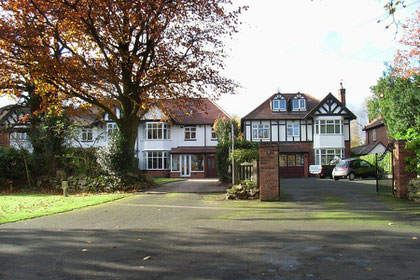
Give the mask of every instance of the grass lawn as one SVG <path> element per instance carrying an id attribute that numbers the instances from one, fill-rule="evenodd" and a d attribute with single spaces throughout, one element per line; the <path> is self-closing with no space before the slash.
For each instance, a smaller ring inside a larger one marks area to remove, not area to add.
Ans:
<path id="1" fill-rule="evenodd" d="M 185 181 L 185 179 L 179 178 L 154 178 L 153 181 L 154 183 L 159 185 L 162 184 L 173 182 L 180 181 Z"/>
<path id="2" fill-rule="evenodd" d="M 409 216 L 414 215 L 420 215 L 420 203 L 418 202 L 410 201 L 406 199 L 402 199 L 394 197 L 390 195 L 381 194 L 376 197 L 383 202 L 392 210 L 400 211 L 404 214 Z"/>
<path id="3" fill-rule="evenodd" d="M 16 195 L 6 195 L 1 197 L 0 202 L 0 224 L 18 221 L 31 218 L 69 211 L 78 208 L 100 204 L 129 196 L 131 194 L 107 194 L 85 195 L 71 195 L 67 197 L 60 195 L 30 194 L 20 194 Z"/>

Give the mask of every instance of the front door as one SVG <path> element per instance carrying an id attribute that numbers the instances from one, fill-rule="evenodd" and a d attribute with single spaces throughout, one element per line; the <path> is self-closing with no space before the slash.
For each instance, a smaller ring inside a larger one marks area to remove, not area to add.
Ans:
<path id="1" fill-rule="evenodd" d="M 191 156 L 189 155 L 180 155 L 180 166 L 181 172 L 180 176 L 183 177 L 190 177 L 191 173 L 190 174 L 191 166 Z"/>
<path id="2" fill-rule="evenodd" d="M 208 156 L 207 159 L 206 172 L 206 176 L 210 178 L 217 177 L 216 161 L 215 156 Z"/>

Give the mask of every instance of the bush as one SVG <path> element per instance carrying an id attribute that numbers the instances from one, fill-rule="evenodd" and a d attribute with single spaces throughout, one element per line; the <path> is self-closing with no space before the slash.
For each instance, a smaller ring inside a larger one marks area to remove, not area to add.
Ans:
<path id="1" fill-rule="evenodd" d="M 127 158 L 132 158 L 127 156 L 127 149 L 128 145 L 126 142 L 127 140 L 118 133 L 114 133 L 111 137 L 109 143 L 105 147 L 101 147 L 96 153 L 97 157 L 97 162 L 103 172 L 107 175 L 113 176 L 124 177 L 126 173 L 135 170 L 131 170 L 133 166 L 138 166 L 135 162 L 127 162 Z M 136 157 L 132 160 L 136 161 Z"/>
<path id="2" fill-rule="evenodd" d="M 383 159 L 384 160 L 378 161 L 378 165 L 380 169 L 385 170 L 383 171 L 387 174 L 391 174 L 392 172 L 392 162 L 391 158 L 392 156 L 390 152 L 388 152 Z M 370 155 L 361 156 L 360 158 L 365 160 L 372 164 L 372 165 L 376 166 L 376 159 L 375 154 L 368 154 Z"/>
<path id="3" fill-rule="evenodd" d="M 218 177 L 221 182 L 228 182 L 232 179 L 231 178 L 229 171 L 230 162 L 229 159 L 229 146 L 230 148 L 229 142 L 225 142 L 227 143 L 218 143 L 217 147 L 216 148 L 216 157 Z"/>
<path id="4" fill-rule="evenodd" d="M 61 165 L 62 165 L 67 174 L 79 176 L 79 175 L 94 176 L 99 175 L 101 170 L 97 162 L 96 154 L 97 150 L 94 148 L 69 148 L 64 151 L 62 158 L 62 162 Z"/>
<path id="5" fill-rule="evenodd" d="M 22 152 L 26 153 L 25 151 L 21 151 L 13 148 L 8 148 L 8 149 L 0 147 L 0 178 L 13 180 L 20 179 L 25 179 L 25 166 L 23 157 Z"/>

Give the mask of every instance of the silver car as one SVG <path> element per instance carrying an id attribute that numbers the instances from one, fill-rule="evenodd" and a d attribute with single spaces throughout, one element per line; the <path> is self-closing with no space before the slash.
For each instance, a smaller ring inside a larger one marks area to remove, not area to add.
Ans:
<path id="1" fill-rule="evenodd" d="M 338 163 L 333 170 L 332 175 L 335 181 L 341 178 L 348 178 L 349 180 L 353 180 L 357 177 L 365 178 L 368 177 L 376 177 L 380 178 L 382 176 L 382 172 L 379 168 L 378 171 L 375 166 L 364 160 L 360 159 L 351 159 L 345 159 Z"/>

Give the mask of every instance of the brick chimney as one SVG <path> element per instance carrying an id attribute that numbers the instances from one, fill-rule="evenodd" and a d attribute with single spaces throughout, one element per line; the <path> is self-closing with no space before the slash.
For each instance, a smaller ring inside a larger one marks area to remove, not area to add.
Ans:
<path id="1" fill-rule="evenodd" d="M 346 106 L 346 90 L 347 89 L 343 88 L 343 84 L 341 81 L 340 84 L 341 88 L 339 90 L 338 98 L 341 103 L 345 106 Z"/>

